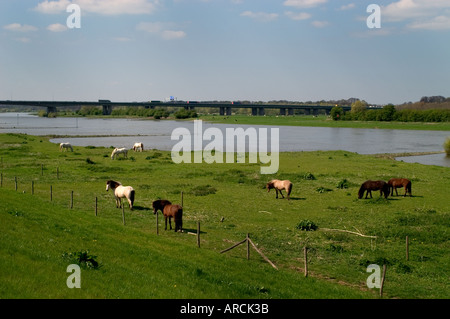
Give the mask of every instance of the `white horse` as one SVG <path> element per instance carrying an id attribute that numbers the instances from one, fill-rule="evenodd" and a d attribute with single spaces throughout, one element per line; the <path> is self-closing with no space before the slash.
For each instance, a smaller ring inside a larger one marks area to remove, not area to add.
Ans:
<path id="1" fill-rule="evenodd" d="M 119 182 L 114 181 L 109 179 L 106 183 L 106 191 L 107 191 L 111 188 L 114 192 L 115 199 L 117 208 L 121 208 L 122 207 L 122 203 L 121 198 L 125 197 L 128 201 L 130 209 L 133 210 L 133 205 L 135 197 L 135 190 L 130 186 L 124 186 Z"/>
<path id="2" fill-rule="evenodd" d="M 127 158 L 127 154 L 128 150 L 125 148 L 115 148 L 112 153 L 111 155 L 111 159 L 114 159 L 115 156 L 118 156 L 118 154 L 124 154 L 124 158 Z"/>
<path id="3" fill-rule="evenodd" d="M 63 151 L 65 148 L 66 150 L 69 149 L 73 152 L 73 149 L 70 143 L 60 143 L 60 145 L 59 147 L 60 151 Z"/>
<path id="4" fill-rule="evenodd" d="M 144 150 L 144 146 L 143 143 L 139 142 L 134 144 L 132 149 L 136 152 L 139 150 L 142 152 Z"/>

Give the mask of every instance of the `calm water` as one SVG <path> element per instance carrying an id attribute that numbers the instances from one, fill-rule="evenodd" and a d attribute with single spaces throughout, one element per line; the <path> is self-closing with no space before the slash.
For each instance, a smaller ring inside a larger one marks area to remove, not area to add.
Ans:
<path id="1" fill-rule="evenodd" d="M 186 127 L 193 136 L 194 126 L 192 121 L 158 121 L 127 119 L 52 118 L 43 118 L 23 113 L 0 113 L 0 133 L 14 132 L 35 135 L 70 135 L 75 137 L 51 139 L 53 143 L 69 142 L 77 146 L 110 146 L 131 148 L 135 142 L 142 142 L 147 149 L 171 150 L 178 141 L 171 141 L 171 133 L 175 128 Z M 280 144 L 280 151 L 345 150 L 362 154 L 417 152 L 443 151 L 442 145 L 450 132 L 444 131 L 431 131 L 368 129 L 309 127 L 279 126 Z M 425 156 L 403 157 L 399 159 L 408 162 L 415 162 L 432 165 L 450 166 L 450 159 L 443 154 Z M 241 127 L 245 129 L 249 127 L 259 128 L 266 127 L 270 129 L 278 126 L 272 126 L 215 124 L 203 122 L 203 131 L 210 127 L 215 127 L 221 129 L 225 137 L 225 129 Z M 93 135 L 125 135 L 104 137 Z M 210 142 L 203 141 L 203 147 Z"/>

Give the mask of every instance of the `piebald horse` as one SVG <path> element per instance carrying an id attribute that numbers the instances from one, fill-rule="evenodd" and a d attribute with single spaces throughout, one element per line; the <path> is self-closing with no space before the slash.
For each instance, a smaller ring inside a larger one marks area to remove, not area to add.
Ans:
<path id="1" fill-rule="evenodd" d="M 160 210 L 161 210 L 165 218 L 165 230 L 167 230 L 167 219 L 169 219 L 169 222 L 170 230 L 172 229 L 171 222 L 171 218 L 173 217 L 174 218 L 175 226 L 175 232 L 179 231 L 182 232 L 182 217 L 183 211 L 181 206 L 179 205 L 175 205 L 171 204 L 171 202 L 167 200 L 155 200 L 152 204 L 154 212 L 155 215 L 159 209 Z"/>
<path id="2" fill-rule="evenodd" d="M 140 150 L 140 152 L 144 151 L 144 147 L 143 143 L 139 142 L 140 143 L 136 143 L 134 144 L 132 149 L 136 152 L 139 150 Z"/>
<path id="3" fill-rule="evenodd" d="M 126 148 L 115 148 L 112 153 L 111 155 L 111 159 L 113 159 L 120 154 L 123 154 L 125 159 L 126 157 L 127 159 L 127 155 L 128 151 Z"/>
<path id="4" fill-rule="evenodd" d="M 66 152 L 69 148 L 73 153 L 73 149 L 70 143 L 60 143 L 59 149 L 61 150 L 59 151 L 63 151 L 65 148 Z"/>
<path id="5" fill-rule="evenodd" d="M 276 197 L 278 200 L 278 191 L 281 195 L 283 199 L 285 197 L 282 193 L 283 188 L 286 192 L 288 201 L 290 198 L 290 192 L 291 194 L 293 184 L 288 180 L 277 180 L 275 179 L 266 184 L 266 189 L 267 187 L 268 192 L 270 192 L 270 189 L 274 188 L 276 192 Z"/>
<path id="6" fill-rule="evenodd" d="M 122 203 L 121 198 L 125 197 L 128 201 L 130 209 L 133 210 L 133 205 L 135 197 L 135 190 L 130 186 L 124 186 L 119 182 L 114 181 L 109 179 L 106 183 L 106 191 L 107 191 L 111 188 L 114 192 L 114 194 L 116 202 L 116 206 L 117 208 L 121 208 L 122 207 Z"/>

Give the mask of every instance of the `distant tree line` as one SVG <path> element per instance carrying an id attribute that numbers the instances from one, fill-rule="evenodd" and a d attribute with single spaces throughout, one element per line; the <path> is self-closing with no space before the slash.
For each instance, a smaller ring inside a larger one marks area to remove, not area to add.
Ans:
<path id="1" fill-rule="evenodd" d="M 330 114 L 333 120 L 356 121 L 389 121 L 412 122 L 446 122 L 450 121 L 450 109 L 439 109 L 419 110 L 409 109 L 397 110 L 393 104 L 389 104 L 380 109 L 367 109 L 363 103 L 359 102 L 352 103 L 352 111 L 344 112 L 342 108 L 337 106 L 332 109 Z"/>
<path id="2" fill-rule="evenodd" d="M 114 108 L 111 113 L 112 116 L 128 116 L 147 117 L 151 117 L 156 119 L 167 118 L 172 114 L 176 119 L 194 118 L 198 117 L 198 116 L 195 110 L 185 110 L 184 108 L 177 111 L 171 112 L 165 109 L 161 109 L 155 108 L 155 109 L 140 107 L 121 107 L 117 108 Z M 84 116 L 91 116 L 102 115 L 102 109 L 98 107 L 94 106 L 84 106 L 76 112 L 77 115 Z"/>

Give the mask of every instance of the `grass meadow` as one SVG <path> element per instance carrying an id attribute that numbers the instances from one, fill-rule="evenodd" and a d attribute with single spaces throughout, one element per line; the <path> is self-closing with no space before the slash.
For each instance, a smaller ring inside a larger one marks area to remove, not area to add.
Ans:
<path id="1" fill-rule="evenodd" d="M 62 152 L 45 137 L 16 134 L 0 134 L 0 147 L 2 183 L 0 190 L 0 298 L 196 298 L 226 299 L 230 298 L 281 299 L 314 298 L 379 299 L 379 289 L 367 287 L 367 265 L 387 266 L 382 298 L 449 298 L 449 231 L 450 221 L 448 191 L 450 184 L 450 168 L 398 162 L 384 158 L 341 151 L 280 153 L 280 169 L 276 175 L 260 175 L 260 164 L 174 164 L 168 151 L 150 150 L 141 153 L 129 152 L 127 159 L 110 160 L 111 149 L 102 147 L 74 147 L 74 152 Z M 392 177 L 404 177 L 412 180 L 412 197 L 390 197 L 386 200 L 374 191 L 372 199 L 356 199 L 360 184 L 369 178 L 387 180 Z M 151 209 L 152 200 L 166 199 L 180 205 L 183 191 L 183 234 L 164 230 L 164 220 L 159 214 L 159 236 L 156 232 L 156 217 Z M 125 206 L 125 226 L 122 220 L 122 210 L 115 207 L 113 193 L 104 189 L 107 179 L 117 180 L 136 189 L 135 209 L 131 211 Z M 100 265 L 95 268 L 81 262 L 81 289 L 69 289 L 65 283 L 69 275 L 65 268 L 74 262 L 71 254 L 85 252 Z M 290 201 L 276 198 L 273 190 L 268 193 L 264 186 L 271 178 L 290 179 L 294 185 Z M 245 244 L 221 255 L 221 251 L 246 238 L 247 232 L 255 244 L 279 269 L 274 269 L 253 249 L 247 261 Z M 300 230 L 296 226 L 308 220 L 318 227 L 315 231 Z M 308 278 L 304 276 L 303 249 L 308 247 Z M 197 248 L 196 229 L 199 221 L 201 229 L 201 246 Z M 409 239 L 409 259 L 406 258 L 406 235 Z M 97 217 L 94 211 L 97 197 Z M 376 237 L 362 237 L 353 233 Z"/>

